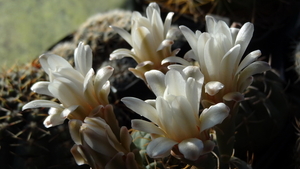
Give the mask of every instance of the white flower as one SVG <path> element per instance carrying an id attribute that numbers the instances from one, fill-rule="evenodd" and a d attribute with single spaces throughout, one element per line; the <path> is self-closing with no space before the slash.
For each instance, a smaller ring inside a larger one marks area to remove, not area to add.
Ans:
<path id="1" fill-rule="evenodd" d="M 132 139 L 126 127 L 121 128 L 118 133 L 114 133 L 110 126 L 103 118 L 99 117 L 86 117 L 84 121 L 73 119 L 69 121 L 69 127 L 71 136 L 75 143 L 71 150 L 71 154 L 72 153 L 78 165 L 89 164 L 93 169 L 112 168 L 121 168 L 125 166 L 128 168 L 139 168 L 135 160 L 135 155 L 131 151 L 130 146 L 132 143 Z M 113 114 L 112 108 L 102 108 L 99 110 L 110 111 L 106 113 Z"/>
<path id="2" fill-rule="evenodd" d="M 138 64 L 136 68 L 130 68 L 129 70 L 133 72 L 137 77 L 144 79 L 144 73 L 149 70 L 154 69 L 161 70 L 166 68 L 161 65 L 161 61 L 165 58 L 170 56 L 174 56 L 178 51 L 178 50 L 171 51 L 171 46 L 173 43 L 173 38 L 175 33 L 175 29 L 171 29 L 171 25 L 172 17 L 174 13 L 170 12 L 167 16 L 163 24 L 160 14 L 159 6 L 155 3 L 150 3 L 146 10 L 147 17 L 143 17 L 139 12 L 133 12 L 131 22 L 131 35 L 123 29 L 117 27 L 111 26 L 116 32 L 120 35 L 132 46 L 132 50 L 124 49 L 117 49 L 110 55 L 110 59 L 119 59 L 125 57 L 132 57 Z"/>
<path id="3" fill-rule="evenodd" d="M 214 148 L 214 143 L 210 140 L 208 130 L 217 124 L 221 123 L 227 116 L 229 111 L 226 105 L 222 103 L 217 104 L 203 111 L 199 117 L 199 105 L 203 81 L 203 76 L 198 67 L 190 66 L 180 71 L 173 69 L 169 70 L 166 75 L 159 71 L 153 70 L 145 73 L 146 80 L 157 97 L 155 100 L 146 100 L 145 102 L 139 99 L 131 97 L 122 98 L 122 101 L 125 105 L 137 113 L 149 119 L 152 123 L 138 119 L 132 120 L 132 127 L 135 129 L 146 132 L 151 133 L 153 138 L 147 148 L 147 154 L 153 158 L 161 158 L 169 155 L 173 147 L 177 144 L 181 154 L 187 159 L 194 161 L 198 159 L 200 155 L 210 152 Z"/>
<path id="4" fill-rule="evenodd" d="M 39 60 L 42 67 L 49 76 L 50 81 L 43 81 L 35 83 L 32 87 L 31 90 L 39 94 L 44 94 L 58 99 L 61 104 L 46 100 L 35 100 L 30 102 L 23 106 L 23 110 L 31 108 L 46 107 L 50 107 L 49 116 L 45 119 L 44 123 L 46 127 L 58 125 L 63 123 L 64 119 L 75 119 L 84 120 L 94 108 L 100 105 L 109 105 L 107 97 L 110 91 L 110 84 L 108 79 L 112 74 L 113 68 L 109 66 L 102 68 L 94 76 L 94 71 L 92 68 L 92 52 L 89 46 L 88 46 L 80 42 L 74 53 L 75 57 L 75 69 L 66 60 L 59 56 L 51 54 L 45 54 L 40 56 Z"/>
<path id="5" fill-rule="evenodd" d="M 205 78 L 205 92 L 212 96 L 215 96 L 212 102 L 216 103 L 223 102 L 223 99 L 228 101 L 232 100 L 239 101 L 243 99 L 242 93 L 252 82 L 252 75 L 266 71 L 270 69 L 270 67 L 266 62 L 260 61 L 256 61 L 261 54 L 262 53 L 258 50 L 249 53 L 243 60 L 242 57 L 252 37 L 253 31 L 254 31 L 253 24 L 249 23 L 244 24 L 241 29 L 233 28 L 228 27 L 225 22 L 221 21 L 216 22 L 212 16 L 206 16 L 207 29 L 208 33 L 201 33 L 199 30 L 194 33 L 188 28 L 184 26 L 179 26 L 182 32 L 191 47 L 190 51 L 185 54 L 185 59 L 192 59 L 198 62 L 199 67 Z M 166 58 L 162 63 L 171 62 L 175 62 L 187 65 L 186 61 L 181 58 Z"/>

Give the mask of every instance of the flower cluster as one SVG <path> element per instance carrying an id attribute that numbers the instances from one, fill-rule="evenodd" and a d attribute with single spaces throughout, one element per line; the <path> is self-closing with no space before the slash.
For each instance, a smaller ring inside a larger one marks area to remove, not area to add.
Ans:
<path id="1" fill-rule="evenodd" d="M 119 59 L 125 57 L 131 57 L 139 64 L 134 68 L 130 68 L 131 72 L 143 80 L 154 93 L 157 98 L 144 101 L 138 98 L 126 97 L 120 99 L 127 107 L 149 120 L 133 119 L 131 124 L 133 129 L 151 134 L 151 141 L 147 146 L 146 152 L 150 158 L 163 158 L 171 154 L 178 159 L 189 162 L 193 165 L 198 163 L 214 149 L 217 142 L 221 156 L 232 155 L 235 124 L 235 119 L 231 112 L 236 110 L 229 102 L 237 103 L 243 99 L 243 92 L 252 82 L 252 75 L 269 70 L 270 66 L 266 62 L 256 61 L 260 54 L 259 50 L 251 52 L 242 59 L 253 33 L 253 25 L 249 23 L 244 24 L 241 29 L 230 28 L 222 21 L 216 21 L 210 16 L 206 16 L 207 28 L 208 32 L 203 33 L 199 31 L 193 32 L 185 26 L 179 27 L 191 47 L 190 51 L 185 54 L 184 58 L 176 57 L 177 50 L 171 51 L 175 31 L 171 27 L 173 13 L 168 14 L 164 23 L 161 18 L 159 6 L 155 3 L 150 3 L 146 10 L 147 17 L 143 17 L 139 12 L 132 13 L 131 28 L 131 34 L 120 28 L 111 26 L 120 35 L 132 46 L 132 50 L 124 49 L 117 49 L 110 55 L 110 59 Z M 113 68 L 109 66 L 99 69 L 96 75 L 92 67 L 92 52 L 89 46 L 80 43 L 74 53 L 75 67 L 69 64 L 66 60 L 59 56 L 51 54 L 43 54 L 39 59 L 42 67 L 49 76 L 50 81 L 38 82 L 30 88 L 36 93 L 43 94 L 57 98 L 60 103 L 46 100 L 35 100 L 24 105 L 23 110 L 32 108 L 49 107 L 49 115 L 44 122 L 45 127 L 52 127 L 63 123 L 65 119 L 69 119 L 69 129 L 73 140 L 75 144 L 71 151 L 78 165 L 89 164 L 93 169 L 108 168 L 131 168 L 136 169 L 141 168 L 138 154 L 126 127 L 119 127 L 113 109 L 108 100 L 110 89 L 110 84 L 108 80 L 113 73 Z M 218 125 L 217 141 L 212 140 L 210 133 Z M 223 153 L 224 146 L 230 150 Z M 201 103 L 205 110 L 201 111 Z"/>

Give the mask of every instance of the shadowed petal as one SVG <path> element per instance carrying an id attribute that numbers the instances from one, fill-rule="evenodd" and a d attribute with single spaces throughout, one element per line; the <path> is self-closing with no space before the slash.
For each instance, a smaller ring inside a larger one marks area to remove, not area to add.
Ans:
<path id="1" fill-rule="evenodd" d="M 184 155 L 184 158 L 189 160 L 193 161 L 197 160 L 202 153 L 204 146 L 202 141 L 196 138 L 189 138 L 184 140 L 178 144 L 179 151 Z"/>
<path id="2" fill-rule="evenodd" d="M 131 124 L 132 128 L 137 129 L 135 130 L 143 131 L 148 133 L 161 135 L 165 135 L 165 134 L 162 130 L 152 123 L 150 122 L 144 121 L 146 120 L 137 119 L 133 119 L 132 121 L 131 119 Z"/>
<path id="3" fill-rule="evenodd" d="M 208 109 L 204 109 L 200 116 L 200 132 L 201 132 L 214 126 L 218 124 L 222 123 L 222 122 L 228 115 L 230 110 L 229 109 L 224 103 L 218 103 L 214 105 L 209 107 Z"/>
<path id="4" fill-rule="evenodd" d="M 163 96 L 166 87 L 165 84 L 165 80 L 164 82 L 165 75 L 160 71 L 156 70 L 152 70 L 145 73 L 146 80 L 151 89 L 156 96 Z"/>
<path id="5" fill-rule="evenodd" d="M 135 112 L 147 118 L 151 121 L 157 124 L 159 120 L 158 121 L 157 113 L 156 109 L 152 106 L 139 99 L 132 97 L 125 97 L 120 100 L 126 105 L 126 106 Z"/>
<path id="6" fill-rule="evenodd" d="M 147 147 L 147 149 L 146 150 L 148 155 L 152 158 L 161 158 L 165 157 L 169 155 L 171 150 L 173 146 L 177 144 L 178 143 L 168 138 L 163 137 L 159 137 L 151 141 Z"/>

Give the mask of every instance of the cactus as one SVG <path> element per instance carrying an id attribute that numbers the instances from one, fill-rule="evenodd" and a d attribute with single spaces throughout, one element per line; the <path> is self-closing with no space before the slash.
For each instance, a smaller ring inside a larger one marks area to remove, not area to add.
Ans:
<path id="1" fill-rule="evenodd" d="M 265 166 L 275 166 L 273 162 L 277 160 L 287 161 L 291 162 L 292 156 L 291 152 L 292 152 L 293 147 L 287 145 L 293 145 L 294 143 L 292 126 L 290 122 L 294 115 L 291 113 L 290 106 L 291 104 L 288 100 L 289 97 L 285 91 L 286 85 L 274 71 L 269 71 L 264 74 L 255 76 L 254 82 L 248 89 L 245 101 L 241 102 L 240 109 L 237 120 L 236 140 L 235 147 L 236 150 L 235 155 L 246 161 L 249 156 L 255 156 L 252 160 L 254 166 L 264 167 Z M 281 157 L 283 153 L 286 157 Z M 274 150 L 275 147 L 278 150 Z M 290 154 L 284 154 L 289 152 Z"/>

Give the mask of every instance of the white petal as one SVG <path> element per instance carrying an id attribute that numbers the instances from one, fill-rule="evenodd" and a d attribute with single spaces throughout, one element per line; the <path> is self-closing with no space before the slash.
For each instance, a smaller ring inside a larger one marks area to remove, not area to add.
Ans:
<path id="1" fill-rule="evenodd" d="M 186 93 L 185 92 L 186 81 L 185 81 L 180 73 L 180 72 L 177 71 L 173 69 L 172 69 L 168 71 L 165 78 L 165 83 L 167 87 L 166 90 L 165 95 L 168 94 L 176 95 L 177 96 L 182 95 L 180 96 L 185 96 Z"/>
<path id="2" fill-rule="evenodd" d="M 65 108 L 62 112 L 62 116 L 66 118 L 69 114 L 75 111 L 79 106 L 80 105 L 72 105 L 72 106 Z"/>
<path id="3" fill-rule="evenodd" d="M 110 60 L 118 59 L 122 59 L 124 57 L 131 57 L 135 59 L 136 59 L 137 56 L 132 51 L 127 49 L 124 49 L 120 48 L 122 49 L 117 49 L 113 51 L 110 55 Z"/>
<path id="4" fill-rule="evenodd" d="M 200 132 L 201 132 L 214 126 L 218 124 L 222 123 L 223 120 L 228 116 L 230 109 L 223 103 L 218 103 L 214 105 L 209 107 L 208 109 L 204 109 L 199 118 L 201 123 L 200 126 Z"/>
<path id="5" fill-rule="evenodd" d="M 191 107 L 193 110 L 193 112 L 198 112 L 199 110 L 200 103 L 201 91 L 201 87 L 203 86 L 200 86 L 196 83 L 194 79 L 190 78 L 189 77 L 186 87 L 186 96 L 188 100 L 191 105 Z"/>
<path id="6" fill-rule="evenodd" d="M 191 77 L 195 79 L 196 82 L 198 82 L 199 88 L 203 88 L 202 87 L 204 80 L 204 76 L 200 70 L 199 67 L 195 66 L 189 66 L 185 67 L 182 71 L 185 75 L 187 80 L 187 77 Z"/>
<path id="7" fill-rule="evenodd" d="M 164 82 L 165 75 L 160 71 L 156 70 L 152 70 L 145 73 L 145 77 L 147 82 L 150 87 L 150 88 L 156 96 L 163 96 L 166 87 L 165 84 L 165 80 Z"/>
<path id="8" fill-rule="evenodd" d="M 84 43 L 80 42 L 74 52 L 75 69 L 79 71 L 84 77 L 88 71 L 92 68 L 92 52 L 91 48 L 87 45 L 84 45 Z"/>
<path id="9" fill-rule="evenodd" d="M 31 88 L 32 91 L 36 93 L 41 94 L 47 95 L 53 97 L 54 97 L 50 91 L 48 90 L 48 86 L 50 82 L 46 81 L 38 81 L 40 82 L 36 82 Z"/>
<path id="10" fill-rule="evenodd" d="M 237 74 L 243 69 L 256 60 L 261 54 L 260 50 L 255 50 L 257 51 L 254 51 L 248 54 L 242 61 L 239 65 L 237 70 L 236 73 Z"/>
<path id="11" fill-rule="evenodd" d="M 133 46 L 132 41 L 131 35 L 126 31 L 123 29 L 118 27 L 112 26 L 109 27 L 111 28 L 115 31 L 126 41 L 132 46 Z"/>
<path id="12" fill-rule="evenodd" d="M 111 76 L 113 74 L 114 68 L 110 66 L 105 66 L 107 67 L 104 67 L 98 70 L 96 75 L 94 81 L 95 90 L 98 91 L 99 91 L 106 82 Z"/>
<path id="13" fill-rule="evenodd" d="M 224 85 L 221 83 L 217 81 L 211 81 L 207 83 L 206 82 L 205 89 L 205 93 L 207 93 L 211 96 L 213 96 L 219 92 L 220 90 L 224 88 Z"/>
<path id="14" fill-rule="evenodd" d="M 87 160 L 84 153 L 83 154 L 82 146 L 81 146 L 74 144 L 70 151 L 71 151 L 72 154 L 78 166 L 79 165 L 88 164 Z"/>
<path id="15" fill-rule="evenodd" d="M 46 73 L 49 74 L 49 69 L 53 71 L 58 69 L 59 68 L 69 68 L 73 69 L 73 68 L 70 64 L 70 63 L 60 56 L 48 53 L 44 54 L 39 57 L 39 61 L 41 64 Z"/>
<path id="16" fill-rule="evenodd" d="M 161 135 L 165 135 L 165 134 L 162 130 L 152 123 L 148 122 L 144 120 L 137 119 L 133 119 L 132 121 L 131 119 L 131 124 L 132 128 L 137 130 L 146 132 L 148 133 Z"/>
<path id="17" fill-rule="evenodd" d="M 48 112 L 49 114 L 46 119 L 45 119 L 43 123 L 46 128 L 52 127 L 55 126 L 62 124 L 63 124 L 64 120 L 66 119 L 62 114 L 62 109 L 52 108 L 50 108 Z"/>
<path id="18" fill-rule="evenodd" d="M 193 60 L 198 61 L 199 60 L 197 56 L 195 54 L 193 50 L 188 50 L 190 51 L 186 52 L 183 58 L 188 61 L 195 61 Z"/>
<path id="19" fill-rule="evenodd" d="M 163 60 L 162 60 L 161 64 L 170 63 L 178 63 L 186 66 L 191 64 L 182 58 L 174 56 L 169 56 L 171 57 L 168 57 Z"/>
<path id="20" fill-rule="evenodd" d="M 80 129 L 82 125 L 82 121 L 81 120 L 73 119 L 74 120 L 70 120 L 68 124 L 70 133 L 72 140 L 76 143 L 74 144 L 81 145 L 82 143 L 82 139 L 80 133 Z"/>
<path id="21" fill-rule="evenodd" d="M 186 40 L 187 40 L 193 51 L 197 51 L 197 40 L 195 36 L 194 32 L 187 27 L 182 25 L 183 26 L 179 26 L 180 29 Z"/>
<path id="22" fill-rule="evenodd" d="M 248 46 L 249 43 L 252 37 L 254 31 L 254 27 L 252 23 L 251 23 L 248 22 L 244 24 L 238 33 L 236 38 L 235 45 L 238 44 L 242 45 L 241 46 L 240 55 L 244 55 L 243 54 Z"/>
<path id="23" fill-rule="evenodd" d="M 253 75 L 258 73 L 262 73 L 263 72 L 271 69 L 270 65 L 266 62 L 262 61 L 258 61 L 254 62 L 249 65 L 244 69 L 241 72 L 239 76 L 238 83 L 239 84 L 246 80 L 249 77 Z"/>
<path id="24" fill-rule="evenodd" d="M 207 31 L 210 33 L 214 33 L 215 29 L 215 25 L 217 24 L 215 20 L 212 16 L 206 15 L 205 19 L 206 21 Z"/>
<path id="25" fill-rule="evenodd" d="M 147 118 L 151 121 L 157 124 L 159 120 L 158 121 L 157 113 L 156 109 L 152 106 L 139 99 L 132 97 L 125 97 L 120 100 L 126 105 L 126 106 L 135 112 Z"/>
<path id="26" fill-rule="evenodd" d="M 22 111 L 26 109 L 38 108 L 43 107 L 49 108 L 52 107 L 62 109 L 64 108 L 59 104 L 55 102 L 47 100 L 35 100 L 33 101 L 32 101 L 26 104 L 22 107 Z"/>
<path id="27" fill-rule="evenodd" d="M 240 51 L 240 45 L 237 45 L 233 47 L 226 53 L 221 61 L 220 70 L 220 78 L 222 78 L 222 81 L 226 87 L 227 83 L 228 84 L 232 83 L 232 79 L 234 78 L 235 72 L 240 61 L 238 57 L 238 55 Z"/>
<path id="28" fill-rule="evenodd" d="M 184 155 L 184 158 L 192 161 L 196 161 L 202 153 L 204 146 L 202 141 L 196 138 L 189 138 L 184 140 L 178 144 L 179 151 Z"/>
<path id="29" fill-rule="evenodd" d="M 164 34 L 165 36 L 168 32 L 170 28 L 172 22 L 172 18 L 174 14 L 173 12 L 169 12 L 166 17 L 165 19 L 164 26 Z M 168 38 L 167 36 L 166 38 Z"/>
<path id="30" fill-rule="evenodd" d="M 161 158 L 165 157 L 169 155 L 171 150 L 173 146 L 177 144 L 177 142 L 172 140 L 168 138 L 163 137 L 159 137 L 151 141 L 147 147 L 147 149 L 146 150 L 148 155 L 152 158 Z"/>
<path id="31" fill-rule="evenodd" d="M 159 46 L 158 47 L 156 51 L 159 51 L 166 47 L 169 47 L 173 45 L 174 43 L 174 41 L 172 40 L 163 40 Z"/>

